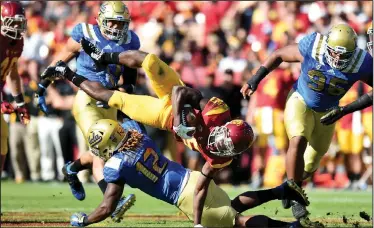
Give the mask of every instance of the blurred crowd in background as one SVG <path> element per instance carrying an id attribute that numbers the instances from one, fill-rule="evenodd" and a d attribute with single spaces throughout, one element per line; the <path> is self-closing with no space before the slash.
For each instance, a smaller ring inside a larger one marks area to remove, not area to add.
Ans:
<path id="1" fill-rule="evenodd" d="M 255 71 L 271 52 L 286 45 L 297 42 L 305 35 L 314 31 L 325 34 L 332 25 L 342 22 L 349 23 L 358 34 L 358 47 L 366 49 L 367 36 L 366 31 L 372 19 L 372 1 L 308 2 L 287 2 L 265 1 L 261 2 L 197 1 L 162 2 L 146 1 L 126 1 L 132 17 L 130 28 L 138 34 L 141 42 L 141 50 L 154 53 L 177 71 L 188 86 L 200 89 L 205 97 L 220 97 L 230 106 L 232 116 L 246 120 L 256 129 L 257 141 L 250 151 L 235 159 L 231 166 L 222 171 L 217 181 L 234 184 L 251 183 L 254 188 L 276 186 L 283 180 L 285 172 L 284 156 L 288 141 L 283 124 L 283 112 L 288 92 L 299 75 L 301 64 L 283 64 L 263 81 L 254 95 L 250 100 L 244 100 L 240 93 L 240 88 Z M 32 102 L 40 74 L 56 56 L 64 46 L 73 27 L 78 23 L 83 22 L 95 24 L 100 1 L 23 1 L 28 22 L 28 26 L 23 53 L 18 65 L 18 71 L 23 80 L 24 88 L 32 118 L 30 124 L 25 126 L 20 123 L 15 114 L 6 116 L 10 126 L 9 153 L 3 178 L 14 178 L 17 184 L 27 180 L 36 181 L 63 181 L 60 165 L 76 158 L 87 150 L 84 139 L 74 121 L 71 111 L 73 101 L 77 88 L 67 82 L 61 81 L 55 82 L 48 91 L 47 100 L 52 111 L 48 116 L 43 115 Z M 339 139 L 338 134 L 319 169 L 310 183 L 314 186 L 341 188 L 352 187 L 352 183 L 361 178 L 371 163 L 371 150 L 372 142 L 371 123 L 372 113 L 370 108 L 347 119 L 337 128 L 358 136 L 359 149 L 355 140 Z M 172 135 L 164 131 L 148 128 L 149 133 L 168 156 L 192 169 L 201 169 L 202 159 L 198 153 L 188 149 L 182 144 L 176 143 Z M 154 95 L 148 85 L 146 76 L 140 69 L 136 93 Z M 368 88 L 361 85 L 355 85 L 346 101 L 354 99 Z M 349 157 L 352 152 L 360 161 L 350 164 Z M 358 188 L 363 188 L 372 183 L 370 179 L 361 183 Z M 79 177 L 84 181 L 90 181 L 89 174 L 83 174 Z M 72 61 L 69 66 L 74 69 L 76 64 Z M 48 169 L 41 170 L 41 164 Z"/>

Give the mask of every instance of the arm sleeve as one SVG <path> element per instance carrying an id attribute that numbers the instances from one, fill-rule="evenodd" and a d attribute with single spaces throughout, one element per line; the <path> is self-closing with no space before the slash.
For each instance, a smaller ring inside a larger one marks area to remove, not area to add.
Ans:
<path id="1" fill-rule="evenodd" d="M 72 39 L 79 43 L 83 36 L 82 25 L 83 27 L 82 23 L 80 23 L 76 25 L 73 29 L 71 33 L 71 35 Z"/>
<path id="2" fill-rule="evenodd" d="M 120 181 L 121 177 L 120 173 L 121 169 L 121 159 L 114 156 L 108 160 L 105 164 L 103 172 L 104 174 L 104 178 L 107 183 L 115 183 L 119 181 Z"/>
<path id="3" fill-rule="evenodd" d="M 310 55 L 312 51 L 313 47 L 313 44 L 315 39 L 318 33 L 314 32 L 313 33 L 308 35 L 304 37 L 299 41 L 298 46 L 299 50 L 303 57 L 305 57 L 309 54 Z"/>

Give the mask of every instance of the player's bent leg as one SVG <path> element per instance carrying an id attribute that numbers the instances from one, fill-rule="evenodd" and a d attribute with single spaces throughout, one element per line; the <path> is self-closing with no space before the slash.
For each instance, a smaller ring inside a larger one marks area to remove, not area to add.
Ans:
<path id="1" fill-rule="evenodd" d="M 296 185 L 293 181 L 289 180 L 274 188 L 269 189 L 265 190 L 253 191 L 249 191 L 241 194 L 231 201 L 231 205 L 239 214 L 247 210 L 258 206 L 264 203 L 268 202 L 272 200 L 281 200 L 283 199 L 294 200 L 304 205 L 309 205 L 309 201 L 308 198 L 302 189 Z"/>
<path id="2" fill-rule="evenodd" d="M 207 196 L 204 205 L 204 211 L 202 215 L 201 224 L 205 227 L 233 227 L 235 224 L 235 218 L 237 215 L 237 211 L 231 207 L 231 201 L 228 195 L 219 187 L 212 180 L 209 185 Z M 200 172 L 194 171 L 191 172 L 187 183 L 180 195 L 176 206 L 193 222 L 194 217 L 193 208 L 193 200 L 195 188 Z"/>
<path id="3" fill-rule="evenodd" d="M 142 64 L 142 67 L 148 77 L 149 77 L 151 85 L 157 96 L 160 98 L 164 97 L 166 95 L 171 95 L 173 86 L 184 86 L 185 84 L 181 81 L 180 77 L 177 72 L 176 72 L 164 62 L 157 57 L 156 55 L 152 54 L 148 54 L 145 58 Z"/>
<path id="4" fill-rule="evenodd" d="M 115 91 L 112 96 L 108 102 L 109 106 L 120 110 L 132 119 L 138 122 L 152 127 L 171 131 L 172 127 L 172 111 L 171 102 L 168 96 L 166 96 L 161 99 L 143 95 L 134 95 L 121 92 Z"/>

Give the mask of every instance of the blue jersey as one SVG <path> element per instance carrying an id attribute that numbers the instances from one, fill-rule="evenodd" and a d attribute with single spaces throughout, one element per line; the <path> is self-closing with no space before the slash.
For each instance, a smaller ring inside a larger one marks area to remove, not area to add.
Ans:
<path id="1" fill-rule="evenodd" d="M 325 111 L 333 107 L 338 105 L 339 101 L 355 82 L 359 80 L 365 81 L 372 77 L 373 73 L 373 65 L 371 55 L 362 49 L 356 48 L 352 60 L 346 68 L 342 70 L 337 70 L 329 66 L 324 55 L 326 48 L 326 38 L 327 37 L 315 32 L 301 39 L 298 45 L 300 52 L 304 58 L 304 60 L 301 64 L 301 72 L 300 76 L 294 85 L 294 89 L 302 96 L 307 106 L 312 109 L 318 112 Z"/>
<path id="2" fill-rule="evenodd" d="M 140 47 L 140 42 L 138 36 L 134 32 L 129 30 L 126 36 L 122 40 L 116 41 L 109 40 L 105 39 L 101 33 L 98 25 L 95 25 L 83 23 L 80 23 L 74 27 L 71 34 L 72 39 L 79 43 L 83 37 L 95 43 L 100 48 L 106 52 L 122 52 L 128 50 L 138 50 Z M 77 73 L 81 75 L 91 81 L 101 82 L 103 86 L 109 89 L 112 89 L 116 87 L 121 74 L 125 76 L 124 67 L 119 65 L 109 64 L 106 69 L 97 69 L 93 60 L 82 50 L 81 50 L 77 59 Z"/>
<path id="3" fill-rule="evenodd" d="M 145 134 L 138 148 L 133 151 L 128 151 L 118 152 L 105 163 L 104 170 L 104 177 L 106 182 L 111 183 L 120 181 L 124 182 L 133 188 L 137 188 L 151 196 L 173 205 L 176 205 L 180 194 L 187 180 L 189 171 L 179 164 L 171 161 L 161 154 L 157 147 L 150 137 Z M 144 132 L 137 124 L 135 121 L 131 120 L 125 122 L 122 126 L 128 129 L 133 129 Z"/>

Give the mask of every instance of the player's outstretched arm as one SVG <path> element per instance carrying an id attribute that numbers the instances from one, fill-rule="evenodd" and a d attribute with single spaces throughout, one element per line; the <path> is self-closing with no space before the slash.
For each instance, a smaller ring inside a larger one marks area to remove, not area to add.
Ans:
<path id="1" fill-rule="evenodd" d="M 174 120 L 173 123 L 173 129 L 177 134 L 179 136 L 184 139 L 188 139 L 192 137 L 187 134 L 195 131 L 195 127 L 188 127 L 186 123 L 183 123 L 182 117 L 183 107 L 191 107 L 195 109 L 201 110 L 203 108 L 200 104 L 203 97 L 200 91 L 195 89 L 183 86 L 174 86 L 172 92 L 172 103 Z"/>
<path id="2" fill-rule="evenodd" d="M 303 62 L 303 57 L 299 50 L 298 44 L 292 44 L 277 50 L 271 54 L 257 71 L 247 82 L 241 89 L 241 92 L 244 98 L 253 94 L 261 80 L 266 77 L 269 73 L 275 69 L 283 62 Z"/>
<path id="3" fill-rule="evenodd" d="M 194 225 L 200 225 L 202 217 L 203 211 L 204 206 L 207 195 L 210 182 L 211 181 L 213 180 L 214 176 L 219 170 L 214 168 L 207 162 L 206 162 L 203 167 L 195 188 L 194 195 L 193 203 L 194 221 Z"/>
<path id="4" fill-rule="evenodd" d="M 87 216 L 86 214 L 82 213 L 77 213 L 71 216 L 71 225 L 74 226 L 85 226 L 102 221 L 108 217 L 113 213 L 116 208 L 116 206 L 121 197 L 124 188 L 124 184 L 123 182 L 120 182 L 116 183 L 108 183 L 107 189 L 106 189 L 102 203 L 98 206 L 94 212 Z"/>
<path id="5" fill-rule="evenodd" d="M 118 52 L 108 53 L 102 50 L 95 44 L 86 39 L 82 38 L 80 43 L 82 48 L 95 62 L 98 65 L 117 64 L 124 65 L 131 68 L 140 68 L 144 60 L 148 53 L 142 51 L 136 50 L 130 50 L 122 52 Z"/>
<path id="6" fill-rule="evenodd" d="M 19 116 L 22 123 L 24 124 L 28 124 L 30 120 L 30 116 L 28 111 L 25 105 L 24 98 L 22 90 L 21 79 L 18 74 L 17 68 L 17 64 L 14 64 L 12 68 L 8 74 L 6 79 L 8 84 L 9 84 L 12 92 L 12 94 L 17 105 L 16 111 Z"/>
<path id="7" fill-rule="evenodd" d="M 346 115 L 365 108 L 369 107 L 374 104 L 373 103 L 373 91 L 368 92 L 368 93 L 361 96 L 355 101 L 345 106 L 341 107 L 337 107 L 332 110 L 322 117 L 321 116 L 320 122 L 325 125 L 329 125 L 334 123 L 341 118 Z"/>

